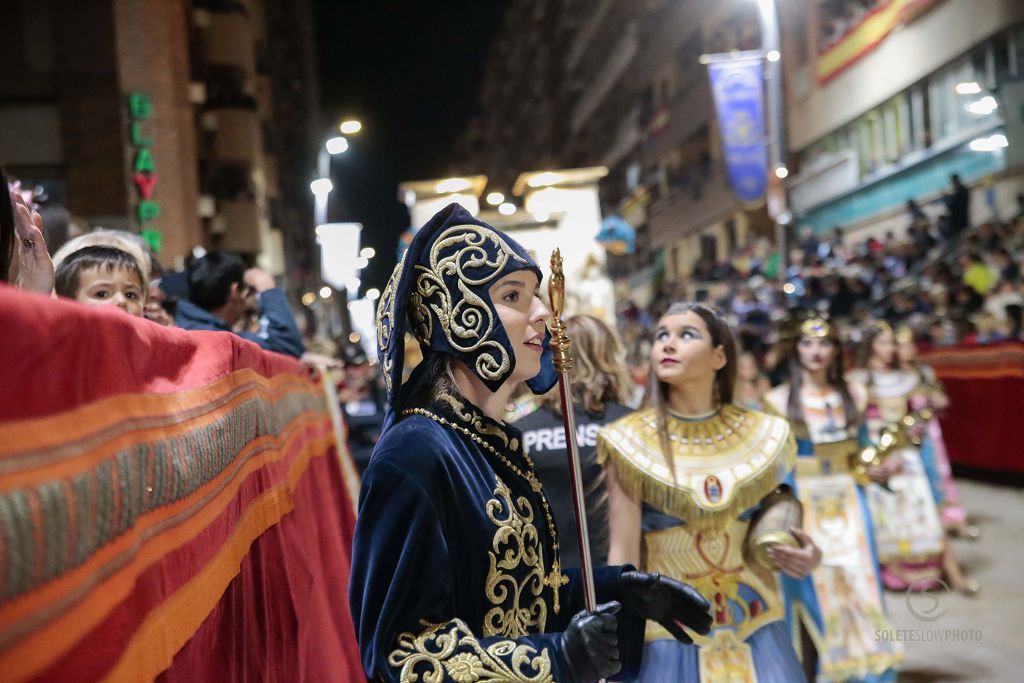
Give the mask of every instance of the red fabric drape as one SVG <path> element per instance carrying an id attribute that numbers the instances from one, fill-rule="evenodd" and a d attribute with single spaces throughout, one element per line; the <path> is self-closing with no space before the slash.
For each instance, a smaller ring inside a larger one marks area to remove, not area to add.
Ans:
<path id="1" fill-rule="evenodd" d="M 1020 406 L 1024 405 L 1024 342 L 1009 341 L 988 345 L 969 345 L 931 350 L 922 354 L 922 360 L 932 366 L 950 398 L 951 405 L 941 416 L 942 429 L 951 463 L 995 470 L 1024 472 L 1024 421 L 1020 414 Z"/>
<path id="2" fill-rule="evenodd" d="M 342 473 L 349 453 L 338 445 L 322 386 L 293 361 L 226 333 L 184 332 L 108 310 L 21 293 L 0 284 L 0 363 L 4 364 L 0 392 L 0 670 L 3 680 L 239 680 L 344 681 L 363 679 L 346 597 L 355 508 Z"/>

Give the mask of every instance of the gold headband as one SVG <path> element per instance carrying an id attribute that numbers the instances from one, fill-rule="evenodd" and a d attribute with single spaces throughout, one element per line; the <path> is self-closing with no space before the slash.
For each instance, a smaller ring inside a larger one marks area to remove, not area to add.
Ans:
<path id="1" fill-rule="evenodd" d="M 893 330 L 889 323 L 883 320 L 873 322 L 873 327 L 878 331 L 882 333 L 892 333 Z"/>
<path id="2" fill-rule="evenodd" d="M 914 342 L 914 334 L 912 329 L 908 326 L 900 326 L 895 333 L 895 338 L 898 343 Z"/>
<path id="3" fill-rule="evenodd" d="M 800 328 L 800 335 L 814 338 L 826 338 L 831 332 L 831 326 L 825 319 L 818 317 L 812 317 L 804 321 Z"/>

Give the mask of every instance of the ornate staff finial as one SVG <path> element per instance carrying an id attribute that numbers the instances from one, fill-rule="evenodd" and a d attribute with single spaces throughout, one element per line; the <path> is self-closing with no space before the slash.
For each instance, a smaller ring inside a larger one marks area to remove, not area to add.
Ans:
<path id="1" fill-rule="evenodd" d="M 565 279 L 563 269 L 563 261 L 558 247 L 552 252 L 551 261 L 551 275 L 549 279 L 549 295 L 552 316 L 549 322 L 549 327 L 552 335 L 551 344 L 554 366 L 557 372 L 567 372 L 572 369 L 574 362 L 571 341 L 566 333 L 566 328 L 562 318 L 565 301 Z"/>

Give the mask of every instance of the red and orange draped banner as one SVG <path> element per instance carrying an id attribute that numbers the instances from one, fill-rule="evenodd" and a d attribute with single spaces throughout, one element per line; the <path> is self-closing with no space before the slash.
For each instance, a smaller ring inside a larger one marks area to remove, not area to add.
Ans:
<path id="1" fill-rule="evenodd" d="M 355 519 L 347 450 L 339 452 L 336 416 L 331 416 L 323 382 L 309 377 L 293 359 L 267 352 L 228 333 L 184 332 L 123 314 L 18 292 L 0 284 L 0 365 L 0 677 L 5 681 L 51 680 L 133 680 L 231 681 L 240 680 L 347 681 L 363 677 L 347 600 L 351 540 Z"/>
<path id="2" fill-rule="evenodd" d="M 943 433 L 951 463 L 1004 471 L 1024 471 L 1024 422 L 1020 414 L 1020 406 L 1024 405 L 1024 342 L 1009 341 L 989 345 L 965 346 L 936 349 L 922 354 L 922 360 L 932 367 L 943 384 L 952 404 L 941 417 Z"/>

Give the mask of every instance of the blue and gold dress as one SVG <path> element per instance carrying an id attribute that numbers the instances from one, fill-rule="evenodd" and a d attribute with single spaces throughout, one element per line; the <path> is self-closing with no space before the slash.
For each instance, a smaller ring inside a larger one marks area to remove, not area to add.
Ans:
<path id="1" fill-rule="evenodd" d="M 812 653 L 802 651 L 801 627 L 808 633 L 817 655 L 816 681 L 895 681 L 895 666 L 903 659 L 899 642 L 876 636 L 880 630 L 892 631 L 892 626 L 885 615 L 878 561 L 874 551 L 872 524 L 863 487 L 858 484 L 850 470 L 850 457 L 858 451 L 858 424 L 847 425 L 843 399 L 839 391 L 831 388 L 823 393 L 805 389 L 801 396 L 802 420 L 793 425 L 798 449 L 794 489 L 804 506 L 803 527 L 822 551 L 822 564 L 802 580 L 782 576 L 787 618 L 791 628 L 794 645 L 803 660 L 809 659 Z M 787 411 L 791 387 L 787 384 L 775 388 L 765 397 L 768 405 L 780 413 Z M 867 391 L 856 384 L 849 387 L 859 410 L 863 410 Z"/>
<path id="2" fill-rule="evenodd" d="M 673 457 L 671 469 L 666 462 L 655 408 L 640 410 L 605 427 L 598 436 L 599 461 L 614 464 L 618 482 L 629 495 L 643 505 L 642 568 L 690 583 L 712 604 L 713 626 L 708 636 L 692 634 L 693 645 L 678 642 L 658 624 L 648 624 L 639 681 L 751 681 L 788 683 L 804 677 L 789 637 L 779 585 L 775 573 L 744 557 L 744 545 L 751 519 L 763 498 L 785 482 L 793 467 L 797 453 L 787 420 L 728 404 L 711 416 L 698 421 L 668 413 L 666 436 Z"/>
<path id="3" fill-rule="evenodd" d="M 352 609 L 367 676 L 373 680 L 470 682 L 479 680 L 543 682 L 565 680 L 559 633 L 583 606 L 582 583 L 577 572 L 561 570 L 556 530 L 550 509 L 529 457 L 524 454 L 520 430 L 489 418 L 462 397 L 445 394 L 435 403 L 409 409 L 380 439 L 363 480 L 351 575 Z M 619 643 L 625 670 L 635 669 L 641 651 L 644 621 L 624 609 L 619 616 Z M 599 602 L 618 599 L 615 586 L 624 567 L 598 569 L 596 576 Z"/>

